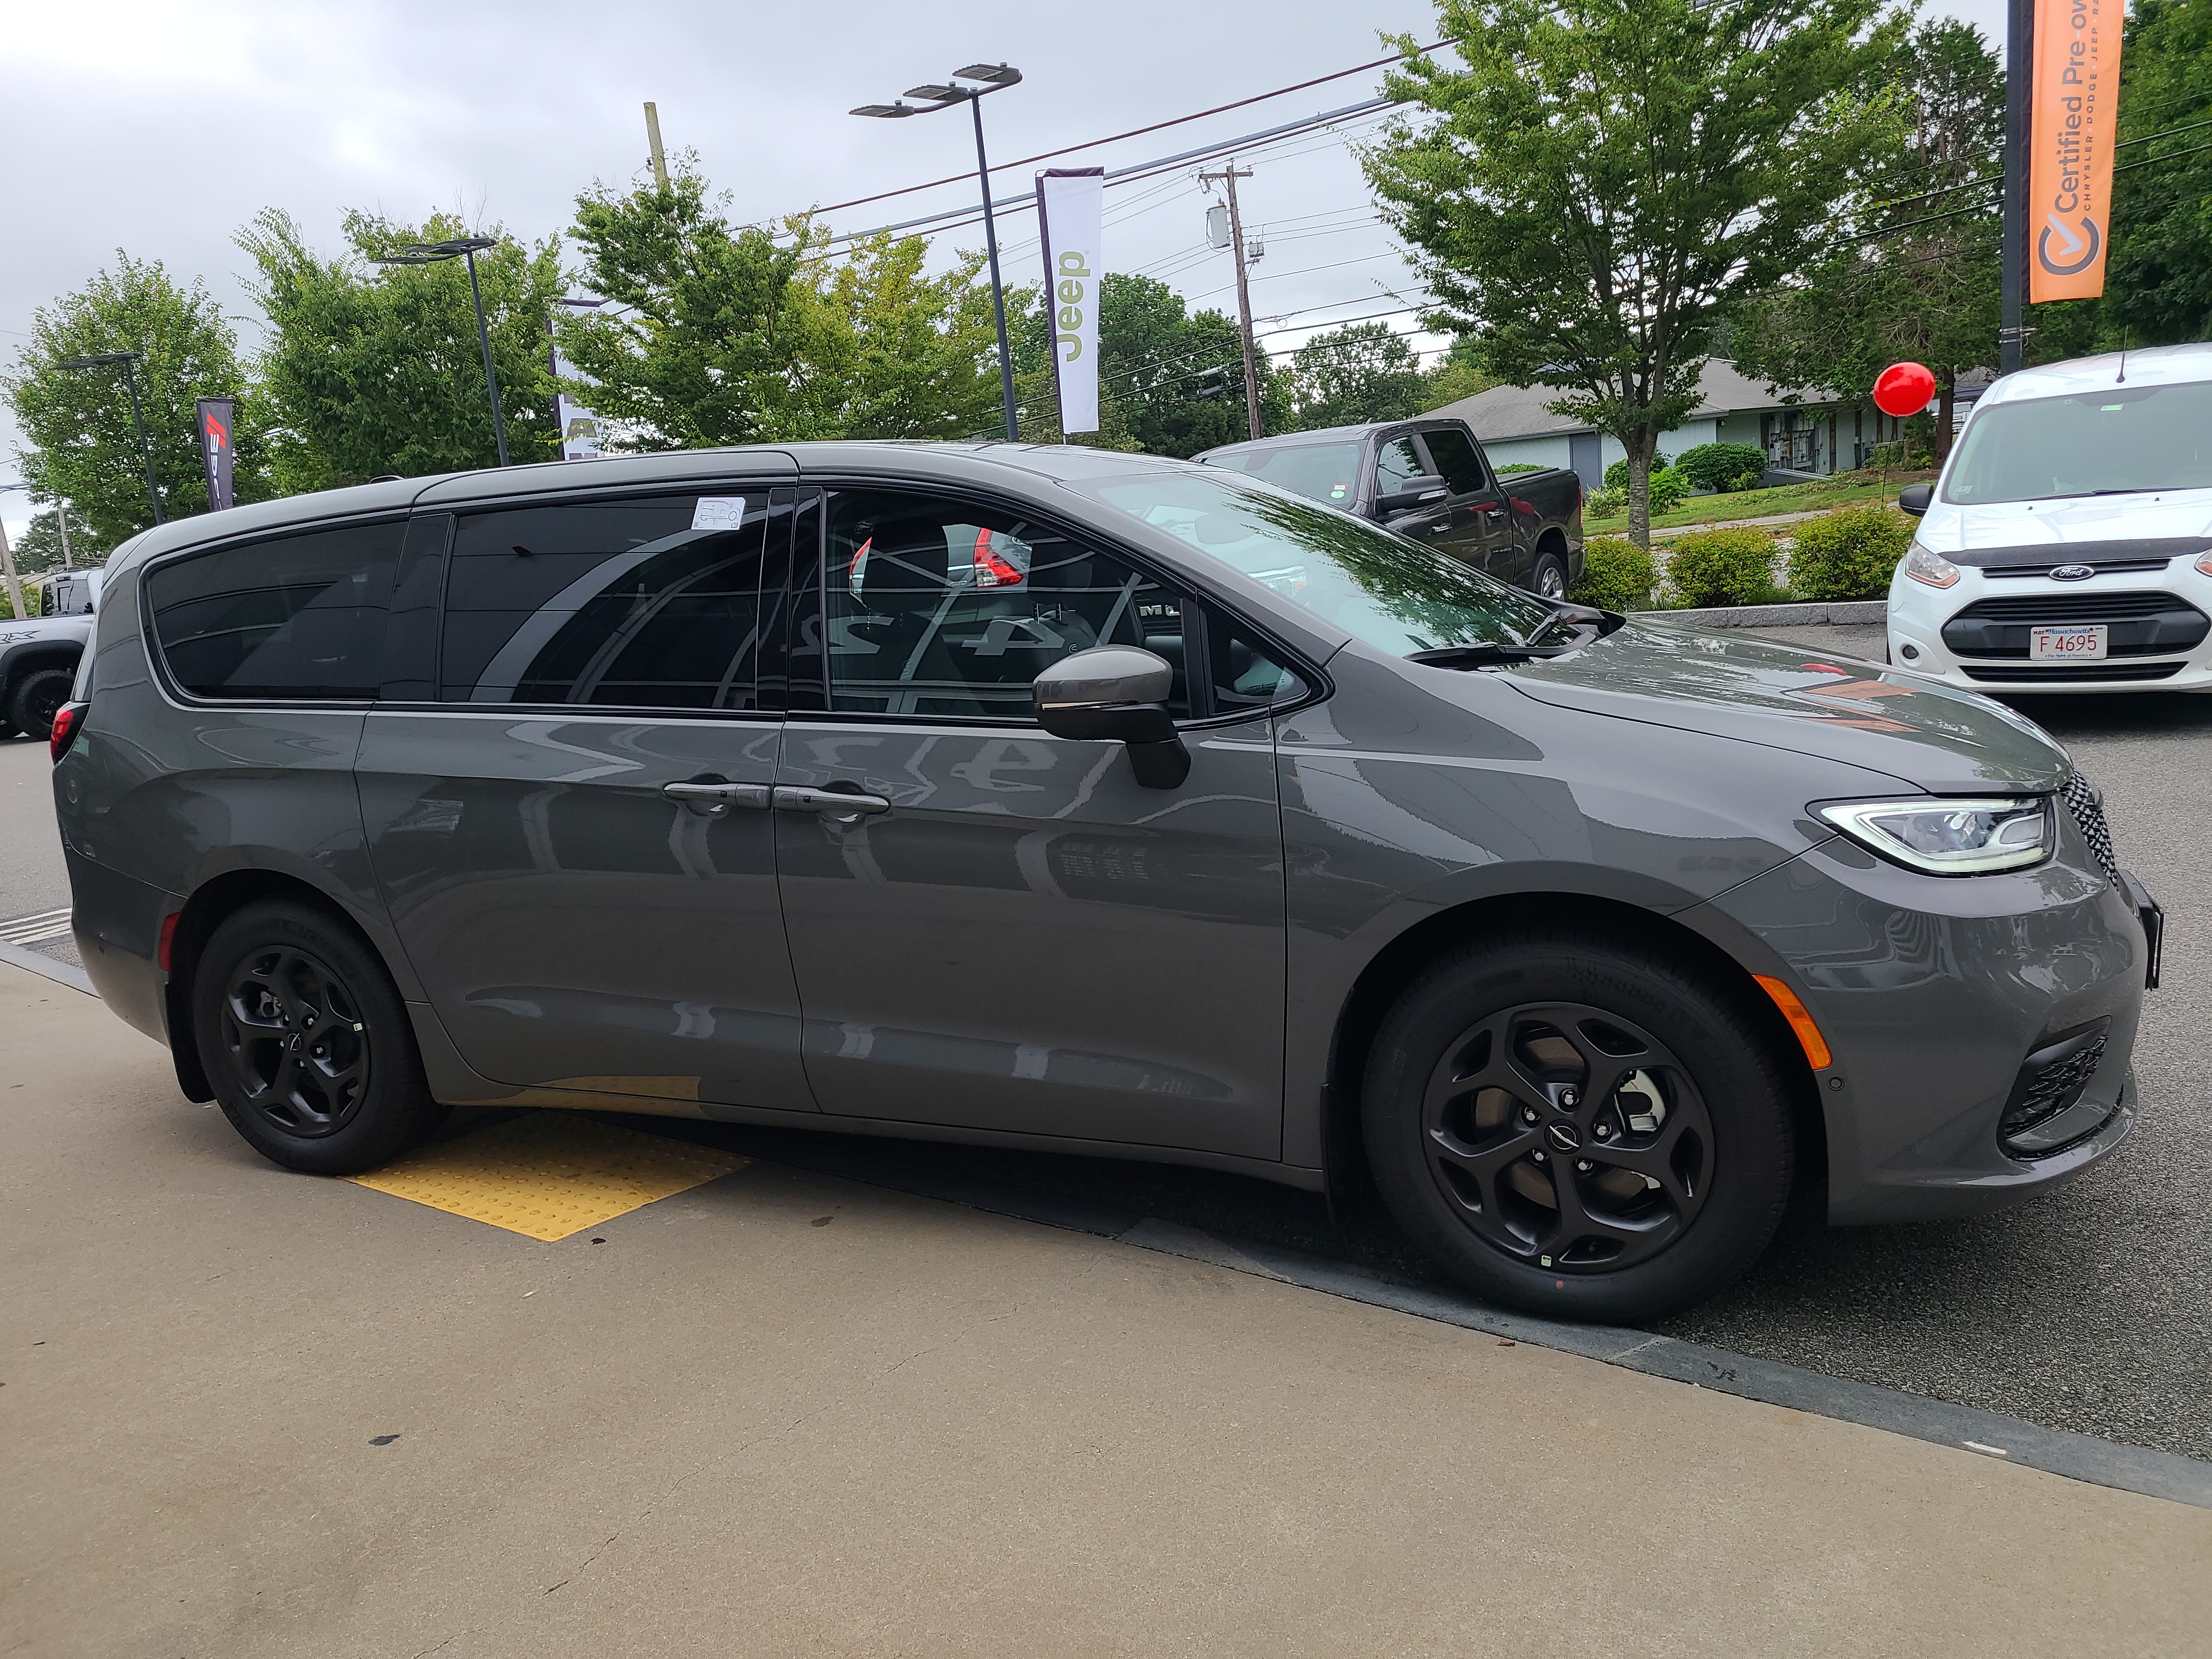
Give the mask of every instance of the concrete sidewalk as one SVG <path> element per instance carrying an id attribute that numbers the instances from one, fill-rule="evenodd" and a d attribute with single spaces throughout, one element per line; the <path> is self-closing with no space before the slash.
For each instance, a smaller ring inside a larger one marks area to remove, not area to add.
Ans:
<path id="1" fill-rule="evenodd" d="M 1110 1242 L 759 1164 L 550 1245 L 343 1182 L 283 1175 L 253 1157 L 216 1112 L 180 1100 L 161 1052 L 65 988 L 0 966 L 0 1652 L 172 1659 L 179 1656 L 738 1654 L 2192 1654 L 2212 1627 L 2212 1514 L 1705 1391 Z"/>

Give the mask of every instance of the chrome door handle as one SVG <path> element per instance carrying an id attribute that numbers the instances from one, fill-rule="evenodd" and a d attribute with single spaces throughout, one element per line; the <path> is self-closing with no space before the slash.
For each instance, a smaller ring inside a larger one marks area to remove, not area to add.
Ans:
<path id="1" fill-rule="evenodd" d="M 662 793 L 702 816 L 718 817 L 725 815 L 732 805 L 763 810 L 770 805 L 770 788 L 766 785 L 719 782 L 678 782 L 664 785 Z"/>
<path id="2" fill-rule="evenodd" d="M 891 802 L 884 797 L 806 787 L 778 786 L 773 792 L 773 806 L 779 811 L 809 811 L 836 817 L 857 818 L 861 816 L 881 814 L 890 810 Z"/>

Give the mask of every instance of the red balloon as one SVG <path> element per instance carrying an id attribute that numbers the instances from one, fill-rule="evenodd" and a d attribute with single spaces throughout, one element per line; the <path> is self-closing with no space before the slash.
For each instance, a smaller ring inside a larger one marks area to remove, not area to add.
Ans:
<path id="1" fill-rule="evenodd" d="M 1873 401 L 1882 412 L 1899 419 L 1915 415 L 1927 407 L 1936 392 L 1936 379 L 1929 369 L 1918 362 L 1906 362 L 1893 365 L 1881 373 L 1873 388 Z"/>

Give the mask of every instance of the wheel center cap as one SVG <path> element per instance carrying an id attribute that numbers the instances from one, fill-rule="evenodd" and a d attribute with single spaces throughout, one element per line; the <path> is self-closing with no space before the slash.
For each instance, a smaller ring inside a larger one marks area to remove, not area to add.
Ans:
<path id="1" fill-rule="evenodd" d="M 1545 1131 L 1547 1138 L 1554 1149 L 1562 1152 L 1573 1152 L 1582 1146 L 1582 1138 L 1573 1124 L 1562 1120 L 1555 1120 L 1547 1125 Z"/>

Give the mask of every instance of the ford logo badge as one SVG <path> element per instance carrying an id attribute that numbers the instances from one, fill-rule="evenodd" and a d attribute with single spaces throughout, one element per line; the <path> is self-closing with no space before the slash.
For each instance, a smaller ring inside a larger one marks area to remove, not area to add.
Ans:
<path id="1" fill-rule="evenodd" d="M 2049 573 L 2051 579 L 2065 581 L 2075 581 L 2088 579 L 2096 574 L 2094 566 L 2075 563 L 2062 565 L 2052 568 Z"/>

